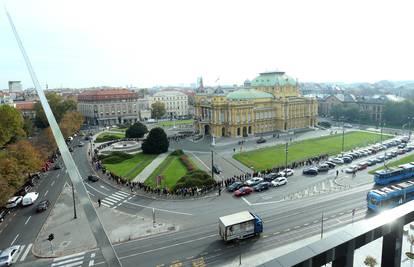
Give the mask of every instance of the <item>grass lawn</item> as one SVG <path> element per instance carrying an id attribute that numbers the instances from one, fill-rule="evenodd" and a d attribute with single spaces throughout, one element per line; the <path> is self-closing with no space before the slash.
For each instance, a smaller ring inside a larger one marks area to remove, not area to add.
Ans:
<path id="1" fill-rule="evenodd" d="M 115 127 L 117 128 L 111 128 L 110 131 L 118 132 L 123 133 L 125 133 L 128 128 L 121 128 Z"/>
<path id="2" fill-rule="evenodd" d="M 300 141 L 289 145 L 288 152 L 288 163 L 305 159 L 322 154 L 326 154 L 333 155 L 341 152 L 342 144 L 342 134 L 328 136 Z M 285 163 L 285 145 L 279 145 L 277 146 L 269 147 L 252 151 L 239 153 L 233 156 L 234 158 L 242 163 L 249 168 L 252 167 L 256 170 L 261 170 L 278 166 L 283 166 Z M 353 131 L 345 134 L 344 150 L 347 151 L 357 147 L 361 147 L 373 143 L 380 141 L 380 134 L 358 131 Z M 392 137 L 392 136 L 383 134 L 383 141 Z"/>
<path id="3" fill-rule="evenodd" d="M 98 135 L 95 141 L 95 143 L 99 143 L 109 141 L 111 140 L 110 137 L 110 136 L 114 136 L 115 138 L 111 139 L 113 140 L 116 139 L 120 139 L 125 137 L 125 133 L 111 133 L 105 132 Z"/>
<path id="4" fill-rule="evenodd" d="M 194 120 L 190 119 L 186 120 L 177 120 L 175 121 L 175 125 L 182 125 L 189 124 L 193 124 Z M 166 127 L 168 126 L 172 126 L 174 125 L 174 121 L 162 121 L 157 123 L 160 126 Z"/>
<path id="5" fill-rule="evenodd" d="M 125 178 L 129 180 L 133 179 L 148 165 L 158 156 L 156 155 L 152 155 L 140 153 L 137 153 L 133 158 L 125 160 L 123 162 L 116 164 L 105 164 L 105 167 L 109 170 L 117 175 Z"/>
<path id="6" fill-rule="evenodd" d="M 387 163 L 386 164 L 387 167 L 391 167 L 396 166 L 407 163 L 414 162 L 414 154 L 412 154 L 398 160 Z M 369 174 L 373 174 L 377 171 L 383 169 L 384 169 L 383 163 L 380 163 L 382 166 L 370 171 L 369 170 Z"/>
<path id="7" fill-rule="evenodd" d="M 169 155 L 147 179 L 144 183 L 154 188 L 157 187 L 156 178 L 158 175 L 162 175 L 165 178 L 161 182 L 160 188 L 164 187 L 173 188 L 180 178 L 187 174 L 187 170 L 185 166 L 180 162 L 179 156 Z M 195 166 L 197 165 L 192 164 Z"/>

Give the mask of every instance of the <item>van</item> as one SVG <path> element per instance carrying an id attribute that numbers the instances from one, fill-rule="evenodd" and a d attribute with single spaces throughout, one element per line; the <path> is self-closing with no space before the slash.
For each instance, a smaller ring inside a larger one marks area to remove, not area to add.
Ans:
<path id="1" fill-rule="evenodd" d="M 30 192 L 26 194 L 23 198 L 22 202 L 22 206 L 27 206 L 33 204 L 37 199 L 39 194 L 36 192 Z"/>

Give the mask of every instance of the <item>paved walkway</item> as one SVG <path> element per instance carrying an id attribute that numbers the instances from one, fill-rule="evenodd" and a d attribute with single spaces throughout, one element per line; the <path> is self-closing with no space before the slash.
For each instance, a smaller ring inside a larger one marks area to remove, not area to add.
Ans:
<path id="1" fill-rule="evenodd" d="M 144 182 L 154 171 L 165 159 L 169 154 L 170 153 L 164 153 L 159 155 L 136 176 L 133 180 L 133 182 Z"/>

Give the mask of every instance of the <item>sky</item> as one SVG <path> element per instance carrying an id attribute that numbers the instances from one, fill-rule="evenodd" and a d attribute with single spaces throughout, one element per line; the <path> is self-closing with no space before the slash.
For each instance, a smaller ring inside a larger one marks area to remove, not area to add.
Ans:
<path id="1" fill-rule="evenodd" d="M 130 0 L 0 0 L 4 3 L 11 15 L 42 86 L 48 84 L 49 88 L 77 88 L 97 86 L 123 86 L 149 87 L 197 83 L 197 77 L 203 77 L 205 85 L 241 84 L 247 79 L 253 80 L 260 72 L 276 70 L 283 71 L 301 82 L 374 82 L 382 80 L 414 80 L 412 63 L 414 62 L 413 1 L 351 0 L 344 1 L 328 0 L 245 1 L 219 0 L 154 0 L 148 1 Z M 7 88 L 9 80 L 21 80 L 24 88 L 33 87 L 31 80 L 3 9 L 0 9 L 0 88 Z"/>

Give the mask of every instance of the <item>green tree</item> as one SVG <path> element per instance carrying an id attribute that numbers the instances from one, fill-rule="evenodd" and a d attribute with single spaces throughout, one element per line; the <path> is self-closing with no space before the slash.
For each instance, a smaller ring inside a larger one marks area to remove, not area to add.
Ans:
<path id="1" fill-rule="evenodd" d="M 369 267 L 373 267 L 378 264 L 375 258 L 369 255 L 365 258 L 364 263 L 365 265 Z"/>
<path id="2" fill-rule="evenodd" d="M 83 115 L 78 112 L 74 111 L 70 111 L 65 113 L 59 124 L 60 129 L 64 137 L 66 138 L 72 135 L 79 130 L 84 120 Z"/>
<path id="3" fill-rule="evenodd" d="M 19 188 L 23 185 L 24 181 L 23 177 L 20 170 L 17 160 L 14 158 L 2 157 L 0 160 L 0 206 L 3 206 L 6 202 L 15 192 Z"/>
<path id="4" fill-rule="evenodd" d="M 6 152 L 7 150 L 7 158 L 15 158 L 22 174 L 27 174 L 38 171 L 41 167 L 42 163 L 39 152 L 35 149 L 29 141 L 25 140 L 21 140 L 17 142 L 8 146 Z"/>
<path id="5" fill-rule="evenodd" d="M 72 99 L 64 100 L 59 94 L 52 92 L 54 93 L 47 93 L 46 96 L 52 111 L 58 123 L 60 122 L 66 112 L 71 111 L 76 111 L 76 102 Z M 45 128 L 49 125 L 45 114 L 42 106 L 40 102 L 36 102 L 35 107 L 36 114 L 35 121 L 35 125 L 39 128 Z"/>
<path id="6" fill-rule="evenodd" d="M 151 114 L 152 118 L 158 119 L 157 120 L 161 118 L 165 115 L 166 111 L 165 104 L 163 102 L 157 101 L 151 105 Z"/>
<path id="7" fill-rule="evenodd" d="M 26 136 L 30 137 L 33 136 L 35 128 L 34 130 L 34 124 L 32 120 L 32 119 L 26 117 L 25 119 L 24 117 L 23 128 L 24 132 L 25 130 Z"/>
<path id="8" fill-rule="evenodd" d="M 16 138 L 25 136 L 25 133 L 23 129 L 23 118 L 20 112 L 16 109 L 10 106 L 6 105 L 1 105 L 0 108 L 0 148 L 11 141 Z"/>
<path id="9" fill-rule="evenodd" d="M 142 147 L 143 153 L 148 154 L 160 154 L 168 151 L 169 143 L 167 136 L 162 128 L 157 127 L 152 129 L 151 130 L 147 137 L 142 144 Z"/>
<path id="10" fill-rule="evenodd" d="M 130 138 L 142 138 L 148 131 L 147 127 L 143 124 L 140 122 L 136 122 L 127 129 L 125 133 L 125 137 Z"/>

